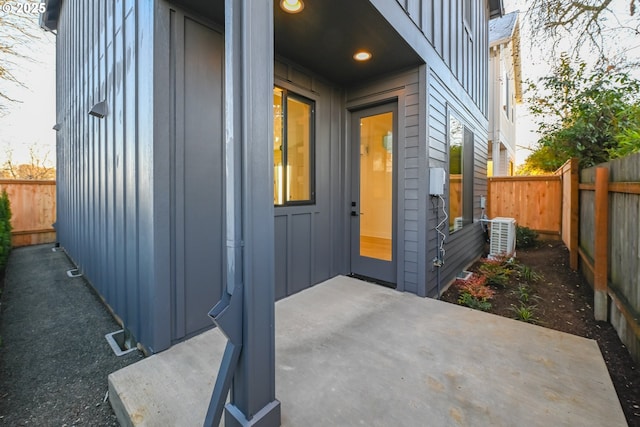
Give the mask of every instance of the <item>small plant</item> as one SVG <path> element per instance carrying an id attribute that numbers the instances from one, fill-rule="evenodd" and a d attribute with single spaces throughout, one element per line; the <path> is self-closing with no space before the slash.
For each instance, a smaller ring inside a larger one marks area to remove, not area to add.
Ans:
<path id="1" fill-rule="evenodd" d="M 472 296 L 476 298 L 485 299 L 491 299 L 495 295 L 495 291 L 487 286 L 487 278 L 474 272 L 471 277 L 466 280 L 458 279 L 454 284 L 459 288 L 461 292 L 467 292 Z"/>
<path id="2" fill-rule="evenodd" d="M 459 288 L 460 292 L 458 300 L 458 304 L 467 306 L 474 309 L 478 309 L 483 311 L 487 311 L 491 309 L 491 304 L 489 301 L 495 294 L 494 290 L 487 286 L 487 277 L 474 273 L 466 280 L 459 279 L 454 282 L 454 285 Z"/>
<path id="3" fill-rule="evenodd" d="M 513 263 L 505 258 L 498 258 L 496 259 L 483 259 L 481 264 L 478 269 L 486 278 L 487 284 L 502 288 L 506 287 L 513 272 Z"/>
<path id="4" fill-rule="evenodd" d="M 519 249 L 527 248 L 535 246 L 538 236 L 537 232 L 527 227 L 521 226 L 516 226 L 516 248 Z"/>
<path id="5" fill-rule="evenodd" d="M 537 273 L 532 270 L 529 266 L 521 265 L 518 268 L 520 277 L 528 282 L 533 282 L 537 281 L 541 279 L 541 276 Z"/>
<path id="6" fill-rule="evenodd" d="M 489 311 L 492 306 L 490 302 L 485 299 L 479 299 L 470 295 L 469 293 L 465 292 L 460 294 L 458 300 L 458 304 L 466 306 L 470 308 L 479 310 L 484 311 Z"/>
<path id="7" fill-rule="evenodd" d="M 515 319 L 525 322 L 530 323 L 536 323 L 535 311 L 537 307 L 536 305 L 528 305 L 521 303 L 519 307 L 512 304 L 511 309 L 515 314 Z"/>
<path id="8" fill-rule="evenodd" d="M 512 293 L 517 296 L 517 297 L 521 303 L 528 303 L 534 300 L 540 300 L 540 297 L 532 294 L 532 290 L 529 285 L 521 283 Z"/>

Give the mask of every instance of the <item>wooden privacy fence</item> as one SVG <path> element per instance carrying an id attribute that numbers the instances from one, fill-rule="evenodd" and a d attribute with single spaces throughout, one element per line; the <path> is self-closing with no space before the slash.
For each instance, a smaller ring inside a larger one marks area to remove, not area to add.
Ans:
<path id="1" fill-rule="evenodd" d="M 576 159 L 568 161 L 552 175 L 541 177 L 495 177 L 489 179 L 487 213 L 490 218 L 501 216 L 515 218 L 518 225 L 529 227 L 547 236 L 560 237 L 570 251 L 570 267 L 574 270 L 579 270 L 594 290 L 594 317 L 599 320 L 608 320 L 614 327 L 636 361 L 640 361 L 640 153 L 580 171 Z"/>
<path id="2" fill-rule="evenodd" d="M 2 179 L 0 183 L 0 190 L 6 190 L 10 200 L 12 215 L 12 243 L 13 247 L 55 242 L 56 236 L 53 225 L 56 220 L 56 181 L 18 180 L 8 180 Z"/>
<path id="3" fill-rule="evenodd" d="M 597 320 L 608 320 L 613 326 L 635 360 L 640 362 L 640 154 L 636 154 L 581 171 L 580 188 L 580 218 L 579 237 L 580 271 L 594 289 L 594 312 Z"/>
<path id="4" fill-rule="evenodd" d="M 515 218 L 517 224 L 534 230 L 546 238 L 561 239 L 570 251 L 570 265 L 573 270 L 578 270 L 578 225 L 579 221 L 578 188 L 578 166 L 577 159 L 570 159 L 552 175 L 539 176 L 493 177 L 488 179 L 487 212 L 488 218 L 503 217 Z"/>
<path id="5" fill-rule="evenodd" d="M 528 227 L 548 237 L 560 238 L 561 234 L 562 214 L 562 184 L 561 177 L 556 175 L 548 176 L 502 177 L 490 177 L 488 185 L 488 195 L 487 214 L 489 218 L 502 217 L 515 218 L 518 225 Z"/>

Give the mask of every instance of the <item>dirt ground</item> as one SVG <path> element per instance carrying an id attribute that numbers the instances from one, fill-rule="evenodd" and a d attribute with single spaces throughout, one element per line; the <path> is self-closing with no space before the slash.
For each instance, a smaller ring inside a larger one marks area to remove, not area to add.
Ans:
<path id="1" fill-rule="evenodd" d="M 595 321 L 593 314 L 593 293 L 588 283 L 569 268 L 569 254 L 565 246 L 560 241 L 544 241 L 538 243 L 534 248 L 516 251 L 518 262 L 529 267 L 542 277 L 531 285 L 532 301 L 530 305 L 534 307 L 534 323 L 553 329 L 596 340 L 602 353 L 628 423 L 630 427 L 640 426 L 640 372 L 626 348 L 621 342 L 612 326 L 606 322 Z M 491 301 L 492 306 L 489 312 L 506 317 L 516 318 L 512 305 L 520 306 L 518 296 L 514 289 L 518 285 L 511 282 L 502 289 L 496 289 L 496 294 Z M 442 300 L 454 303 L 458 300 L 458 290 L 452 285 L 442 296 Z M 477 269 L 477 263 L 471 270 Z"/>

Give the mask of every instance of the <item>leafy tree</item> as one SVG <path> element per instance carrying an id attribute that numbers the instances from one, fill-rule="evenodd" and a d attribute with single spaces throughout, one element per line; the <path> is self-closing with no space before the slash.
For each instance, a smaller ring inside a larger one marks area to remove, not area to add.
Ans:
<path id="1" fill-rule="evenodd" d="M 550 76 L 543 77 L 538 85 L 529 83 L 529 91 L 534 94 L 529 99 L 531 113 L 537 118 L 538 131 L 541 136 L 538 147 L 527 160 L 528 167 L 535 167 L 547 171 L 555 170 L 571 157 L 577 157 L 581 167 L 587 167 L 607 161 L 611 158 L 640 150 L 640 141 L 637 136 L 640 131 L 640 104 L 637 98 L 640 82 L 614 67 L 598 68 L 588 74 L 585 62 L 573 65 L 567 55 L 563 55 Z"/>
<path id="2" fill-rule="evenodd" d="M 618 42 L 621 37 L 629 36 L 638 40 L 640 33 L 640 18 L 636 9 L 640 4 L 640 0 L 528 0 L 526 4 L 528 8 L 527 16 L 531 32 L 536 43 L 551 40 L 555 50 L 561 42 L 562 46 L 571 45 L 571 50 L 577 55 L 581 50 L 586 49 L 599 53 L 601 58 L 611 58 L 612 49 L 617 51 L 624 50 L 627 46 L 621 46 Z"/>
<path id="3" fill-rule="evenodd" d="M 558 169 L 564 162 L 559 162 L 557 155 L 548 147 L 542 146 L 533 151 L 526 159 L 524 163 L 517 168 L 516 175 L 524 175 L 528 176 L 535 175 L 546 175 Z"/>

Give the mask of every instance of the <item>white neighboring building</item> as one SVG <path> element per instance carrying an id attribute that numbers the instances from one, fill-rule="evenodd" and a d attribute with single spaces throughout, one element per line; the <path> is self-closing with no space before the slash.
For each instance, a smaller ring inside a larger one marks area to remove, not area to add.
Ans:
<path id="1" fill-rule="evenodd" d="M 518 10 L 499 18 L 491 19 L 489 23 L 489 125 L 489 151 L 488 176 L 508 176 L 514 174 L 516 145 L 516 105 L 522 102 L 521 62 L 520 53 L 520 34 Z"/>

